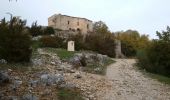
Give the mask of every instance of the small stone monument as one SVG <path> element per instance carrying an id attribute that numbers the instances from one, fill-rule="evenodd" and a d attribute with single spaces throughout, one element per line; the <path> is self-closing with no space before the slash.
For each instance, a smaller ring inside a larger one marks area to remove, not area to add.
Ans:
<path id="1" fill-rule="evenodd" d="M 74 41 L 68 41 L 67 50 L 70 51 L 75 51 Z"/>
<path id="2" fill-rule="evenodd" d="M 115 50 L 116 58 L 125 58 L 125 57 L 122 52 L 121 49 L 121 41 L 119 40 L 115 40 Z"/>

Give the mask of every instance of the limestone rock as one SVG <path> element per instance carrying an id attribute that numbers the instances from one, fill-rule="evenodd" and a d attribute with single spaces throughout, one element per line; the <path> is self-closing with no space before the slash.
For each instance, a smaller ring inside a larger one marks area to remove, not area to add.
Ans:
<path id="1" fill-rule="evenodd" d="M 0 59 L 0 64 L 7 64 L 7 61 L 4 59 Z"/>
<path id="2" fill-rule="evenodd" d="M 9 74 L 8 76 L 7 72 L 4 72 L 0 71 L 0 85 L 2 85 L 8 83 L 9 83 L 10 79 Z"/>
<path id="3" fill-rule="evenodd" d="M 38 100 L 40 99 L 36 96 L 32 94 L 27 94 L 22 96 L 21 100 Z"/>
<path id="4" fill-rule="evenodd" d="M 63 75 L 59 74 L 44 74 L 40 76 L 41 82 L 42 83 L 46 85 L 58 84 L 62 84 L 60 83 L 64 82 L 64 78 Z"/>

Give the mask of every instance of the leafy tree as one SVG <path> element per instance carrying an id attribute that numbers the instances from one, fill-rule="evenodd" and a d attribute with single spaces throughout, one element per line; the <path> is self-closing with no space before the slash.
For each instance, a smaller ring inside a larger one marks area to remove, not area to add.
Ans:
<path id="1" fill-rule="evenodd" d="M 97 21 L 99 22 L 95 22 L 93 26 L 93 28 L 94 32 L 99 34 L 99 33 L 103 34 L 101 33 L 108 33 L 108 28 L 106 24 L 102 21 Z"/>
<path id="2" fill-rule="evenodd" d="M 81 50 L 86 49 L 85 44 L 84 40 L 83 42 L 84 38 L 84 34 L 83 36 L 81 33 L 78 33 L 78 34 L 70 36 L 71 37 L 67 40 L 71 40 L 75 41 L 75 50 Z"/>
<path id="3" fill-rule="evenodd" d="M 31 39 L 29 34 L 27 30 L 26 29 L 26 21 L 24 21 L 20 19 L 17 17 L 11 17 L 10 21 L 6 21 L 5 18 L 1 20 L 0 27 L 0 58 L 3 59 L 7 60 L 9 62 L 28 62 L 30 60 L 31 52 L 30 45 L 31 47 Z"/>
<path id="4" fill-rule="evenodd" d="M 32 36 L 36 36 L 44 34 L 43 33 L 43 31 L 41 26 L 37 25 L 37 20 L 35 23 L 34 21 L 32 25 L 30 29 L 29 27 L 29 32 L 30 32 Z"/>
<path id="5" fill-rule="evenodd" d="M 55 33 L 54 29 L 52 27 L 48 27 L 48 26 L 44 29 L 43 34 L 46 35 L 50 35 Z"/>
<path id="6" fill-rule="evenodd" d="M 47 47 L 60 48 L 66 48 L 66 44 L 64 43 L 64 39 L 56 36 L 44 36 L 40 39 L 40 43 L 42 47 Z"/>
<path id="7" fill-rule="evenodd" d="M 168 26 L 166 31 L 162 31 L 162 33 L 160 32 L 156 32 L 157 36 L 158 34 L 159 39 L 155 40 L 152 40 L 151 44 L 146 49 L 142 51 L 142 52 L 143 53 L 138 55 L 139 63 L 140 66 L 148 71 L 155 73 L 161 74 L 170 77 L 170 37 L 169 39 L 170 35 L 170 29 Z"/>
<path id="8" fill-rule="evenodd" d="M 88 34 L 85 36 L 81 35 L 83 34 L 78 34 L 72 37 L 72 38 L 70 39 L 75 41 L 75 44 L 76 50 L 89 50 L 93 51 L 113 57 L 115 56 L 115 54 L 114 49 L 115 51 L 114 37 L 108 29 L 107 25 L 104 22 L 100 21 L 98 22 L 96 22 L 94 26 L 94 33 Z"/>
<path id="9" fill-rule="evenodd" d="M 149 39 L 147 35 L 140 35 L 139 32 L 138 32 L 134 30 L 128 30 L 124 32 L 116 32 L 115 34 L 115 38 L 119 39 L 120 41 L 121 39 L 122 45 L 122 51 L 125 56 L 129 57 L 136 56 L 136 54 L 138 50 L 146 48 L 149 44 L 150 43 Z"/>
<path id="10" fill-rule="evenodd" d="M 170 42 L 170 27 L 168 25 L 167 27 L 167 31 L 162 31 L 162 33 L 161 33 L 157 31 L 156 33 L 159 38 L 159 40 L 166 41 L 166 42 Z"/>

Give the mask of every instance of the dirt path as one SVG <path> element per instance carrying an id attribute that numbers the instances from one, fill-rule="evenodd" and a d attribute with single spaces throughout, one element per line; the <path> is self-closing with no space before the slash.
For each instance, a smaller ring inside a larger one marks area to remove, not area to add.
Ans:
<path id="1" fill-rule="evenodd" d="M 113 59 L 117 62 L 110 65 L 107 69 L 106 76 L 97 75 L 79 71 L 80 70 L 75 70 L 75 73 L 64 73 L 65 80 L 67 83 L 71 83 L 73 84 L 82 91 L 83 95 L 88 98 L 90 98 L 86 100 L 170 100 L 170 85 L 166 85 L 161 83 L 156 80 L 152 79 L 145 75 L 137 69 L 134 65 L 137 62 L 133 59 Z M 48 71 L 49 69 L 51 73 L 55 72 L 55 66 L 48 66 Z M 77 73 L 81 74 L 81 78 L 78 79 L 74 77 L 78 74 Z M 41 50 L 39 52 L 42 54 L 47 54 L 52 55 Z M 53 55 L 54 59 L 56 56 Z M 67 65 L 62 65 L 64 66 L 69 65 L 65 64 Z"/>
<path id="2" fill-rule="evenodd" d="M 144 75 L 138 70 L 133 66 L 135 62 L 135 60 L 133 59 L 115 59 L 116 61 L 117 62 L 113 64 L 108 67 L 106 75 L 107 79 L 112 81 L 112 86 L 113 86 L 110 91 L 107 92 L 104 96 L 99 99 L 104 100 L 170 100 L 170 86 L 163 84 Z"/>

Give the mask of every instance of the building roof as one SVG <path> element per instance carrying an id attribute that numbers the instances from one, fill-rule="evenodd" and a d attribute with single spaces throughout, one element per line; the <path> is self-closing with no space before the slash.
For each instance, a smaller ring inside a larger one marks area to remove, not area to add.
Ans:
<path id="1" fill-rule="evenodd" d="M 93 21 L 86 18 L 78 17 L 71 16 L 67 15 L 63 15 L 59 13 L 60 14 L 56 14 L 54 15 L 59 15 L 69 17 L 75 18 L 89 20 L 87 21 L 93 22 Z"/>

